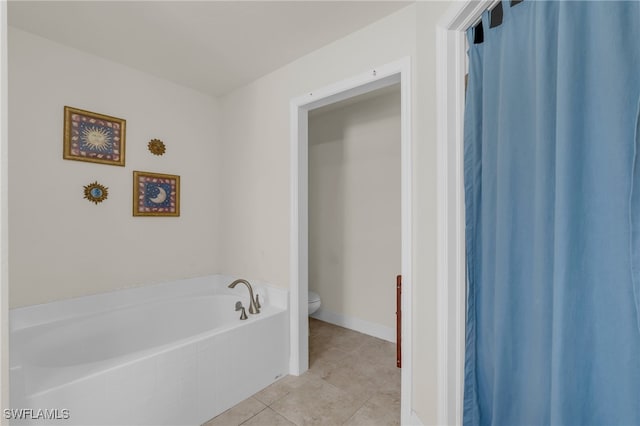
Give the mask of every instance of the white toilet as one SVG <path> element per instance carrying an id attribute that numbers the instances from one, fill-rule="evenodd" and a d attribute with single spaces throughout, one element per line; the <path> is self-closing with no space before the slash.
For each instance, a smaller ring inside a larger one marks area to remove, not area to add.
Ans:
<path id="1" fill-rule="evenodd" d="M 312 291 L 308 291 L 308 315 L 310 315 L 317 311 L 320 308 L 321 304 L 320 296 L 316 293 Z"/>

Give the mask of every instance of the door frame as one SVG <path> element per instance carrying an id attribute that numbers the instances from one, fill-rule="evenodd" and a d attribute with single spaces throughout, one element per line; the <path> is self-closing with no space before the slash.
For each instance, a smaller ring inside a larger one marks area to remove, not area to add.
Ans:
<path id="1" fill-rule="evenodd" d="M 290 226 L 290 374 L 299 375 L 308 370 L 308 168 L 308 114 L 311 110 L 395 84 L 400 82 L 401 100 L 401 273 L 403 277 L 402 310 L 402 335 L 407 336 L 403 341 L 401 381 L 401 424 L 408 424 L 415 415 L 410 405 L 412 400 L 412 365 L 411 361 L 412 333 L 412 218 L 412 145 L 411 60 L 409 56 L 393 62 L 377 67 L 355 76 L 292 99 L 290 103 L 290 147 L 291 151 L 290 172 L 291 183 L 290 194 L 291 209 Z"/>
<path id="2" fill-rule="evenodd" d="M 463 175 L 463 142 L 466 60 L 466 30 L 477 22 L 484 11 L 496 5 L 499 0 L 466 0 L 453 3 L 440 19 L 436 28 L 437 119 L 438 189 L 437 193 L 438 213 L 437 261 L 438 309 L 438 425 L 462 425 L 464 382 L 466 294 L 465 234 L 464 188 Z"/>

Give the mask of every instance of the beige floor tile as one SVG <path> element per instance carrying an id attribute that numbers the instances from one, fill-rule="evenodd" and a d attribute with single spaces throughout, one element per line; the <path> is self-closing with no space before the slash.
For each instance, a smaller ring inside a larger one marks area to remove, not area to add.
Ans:
<path id="1" fill-rule="evenodd" d="M 397 387 L 399 390 L 401 383 L 401 369 L 397 368 L 396 364 L 390 364 L 370 363 L 376 366 L 376 373 L 374 377 L 374 381 L 379 388 L 384 389 L 391 387 Z"/>
<path id="2" fill-rule="evenodd" d="M 334 363 L 338 363 L 348 356 L 349 352 L 333 347 L 322 350 L 310 350 L 309 355 L 309 362 L 310 366 L 317 361 L 325 361 Z"/>
<path id="3" fill-rule="evenodd" d="M 336 330 L 328 335 L 330 338 L 328 343 L 330 347 L 336 348 L 348 352 L 358 351 L 363 345 L 367 343 L 370 337 L 361 333 L 339 327 L 337 327 Z"/>
<path id="4" fill-rule="evenodd" d="M 285 396 L 299 387 L 304 384 L 304 382 L 308 380 L 308 375 L 294 376 L 288 375 L 259 392 L 253 396 L 255 398 L 264 404 L 269 406 L 279 399 Z"/>
<path id="5" fill-rule="evenodd" d="M 371 397 L 345 424 L 349 426 L 385 426 L 400 425 L 400 398 L 387 395 L 379 393 Z"/>
<path id="6" fill-rule="evenodd" d="M 377 393 L 400 400 L 401 394 L 401 383 L 400 378 L 383 384 L 379 389 L 378 387 Z"/>
<path id="7" fill-rule="evenodd" d="M 266 408 L 266 405 L 254 398 L 250 397 L 233 407 L 205 423 L 203 426 L 237 426 L 254 416 Z"/>
<path id="8" fill-rule="evenodd" d="M 352 396 L 319 378 L 309 374 L 309 380 L 293 392 L 280 399 L 271 406 L 274 411 L 300 426 L 313 425 L 341 425 L 356 412 L 361 405 Z"/>
<path id="9" fill-rule="evenodd" d="M 364 358 L 372 362 L 381 364 L 382 365 L 389 365 L 397 368 L 396 361 L 396 344 L 373 337 L 371 337 L 366 343 L 359 348 L 359 354 Z"/>
<path id="10" fill-rule="evenodd" d="M 309 333 L 310 337 L 314 337 L 332 332 L 337 326 L 329 323 L 312 318 L 309 318 Z"/>
<path id="11" fill-rule="evenodd" d="M 383 390 L 394 391 L 397 387 L 398 393 L 400 386 L 400 374 L 399 369 L 393 369 L 373 363 L 357 355 L 349 355 L 340 364 L 325 369 L 321 377 L 329 383 L 352 395 L 362 402 L 366 400 L 376 392 Z"/>
<path id="12" fill-rule="evenodd" d="M 295 424 L 291 422 L 271 409 L 272 408 L 267 408 L 262 411 L 242 424 L 244 426 L 295 426 Z"/>
<path id="13" fill-rule="evenodd" d="M 325 352 L 330 349 L 334 348 L 329 335 L 323 335 L 321 336 L 317 336 L 309 339 L 309 352 L 310 360 L 314 356 Z"/>
<path id="14" fill-rule="evenodd" d="M 323 351 L 332 348 L 337 348 L 346 352 L 351 352 L 356 350 L 368 341 L 371 337 L 355 331 L 316 320 L 314 320 L 310 325 L 309 347 L 311 352 Z"/>
<path id="15" fill-rule="evenodd" d="M 321 359 L 319 359 L 312 362 L 310 359 L 309 369 L 309 373 L 317 376 L 323 379 L 327 377 L 327 375 L 337 367 L 337 364 Z"/>

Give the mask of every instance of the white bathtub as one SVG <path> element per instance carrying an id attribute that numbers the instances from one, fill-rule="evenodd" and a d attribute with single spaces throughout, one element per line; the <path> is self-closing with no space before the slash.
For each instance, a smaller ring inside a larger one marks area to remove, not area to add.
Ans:
<path id="1" fill-rule="evenodd" d="M 244 284 L 230 290 L 226 286 L 233 277 L 213 276 L 127 290 L 14 310 L 11 314 L 10 348 L 11 352 L 11 406 L 13 410 L 27 409 L 21 413 L 31 418 L 44 415 L 39 409 L 64 417 L 67 409 L 69 418 L 48 421 L 29 419 L 14 424 L 50 424 L 71 425 L 114 424 L 120 425 L 201 424 L 275 381 L 288 371 L 289 337 L 286 292 L 256 283 L 254 287 L 264 302 L 260 313 L 242 321 L 234 308 L 239 299 L 248 310 L 248 292 Z"/>

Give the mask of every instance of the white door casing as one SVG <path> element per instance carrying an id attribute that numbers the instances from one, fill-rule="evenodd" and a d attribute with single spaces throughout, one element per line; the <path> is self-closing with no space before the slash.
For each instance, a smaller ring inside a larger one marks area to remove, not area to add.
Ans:
<path id="1" fill-rule="evenodd" d="M 361 74 L 292 99 L 290 105 L 291 175 L 290 292 L 290 343 L 291 347 L 290 374 L 299 375 L 308 370 L 308 259 L 308 111 L 395 84 L 400 82 L 401 100 L 401 273 L 403 277 L 402 308 L 402 336 L 412 336 L 412 311 L 411 307 L 412 293 L 412 165 L 411 146 L 412 142 L 411 125 L 411 64 L 409 57 L 371 69 Z M 415 423 L 413 411 L 410 406 L 412 399 L 411 339 L 404 338 L 403 342 L 402 361 L 401 418 L 402 424 Z"/>
<path id="2" fill-rule="evenodd" d="M 463 136 L 466 60 L 466 30 L 477 22 L 483 12 L 499 2 L 494 0 L 464 0 L 453 4 L 441 18 L 436 28 L 437 100 L 437 136 L 438 168 L 437 172 L 438 240 L 437 278 L 438 290 L 438 425 L 462 425 L 463 407 L 466 298 L 465 231 L 463 165 Z"/>

